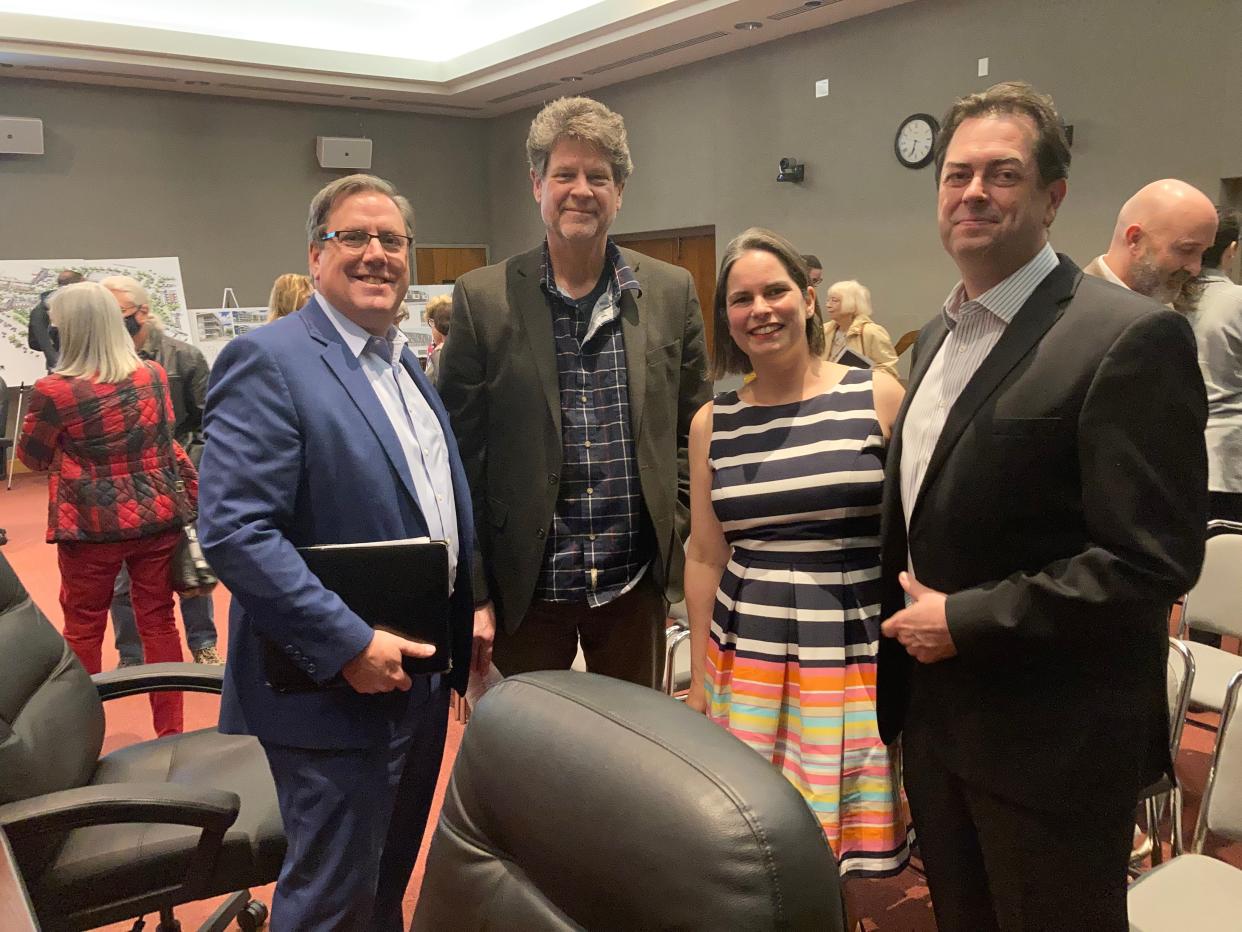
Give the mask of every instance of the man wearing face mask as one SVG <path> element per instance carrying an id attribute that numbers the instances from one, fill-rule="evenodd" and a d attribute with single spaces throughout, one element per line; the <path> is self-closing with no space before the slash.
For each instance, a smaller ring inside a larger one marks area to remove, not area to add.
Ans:
<path id="1" fill-rule="evenodd" d="M 1203 252 L 1213 244 L 1217 223 L 1216 210 L 1210 199 L 1199 190 L 1181 180 L 1165 179 L 1147 184 L 1128 200 L 1120 210 L 1108 251 L 1084 267 L 1084 273 L 1101 278 L 1180 310 L 1187 309 L 1189 286 L 1200 271 Z"/>
<path id="2" fill-rule="evenodd" d="M 51 324 L 48 307 L 48 301 L 58 288 L 84 281 L 84 277 L 77 271 L 66 269 L 60 272 L 57 277 L 57 289 L 51 289 L 41 294 L 39 303 L 32 309 L 28 324 L 28 347 L 44 354 L 47 368 L 50 373 L 55 368 L 59 355 L 58 336 L 55 327 Z"/>
<path id="3" fill-rule="evenodd" d="M 138 281 L 128 276 L 112 276 L 100 283 L 112 292 L 122 310 L 125 325 L 141 358 L 159 363 L 166 371 L 177 419 L 174 430 L 175 439 L 185 448 L 197 467 L 203 447 L 200 435 L 209 369 L 206 359 L 198 348 L 164 333 L 151 311 L 149 294 Z M 214 622 L 211 595 L 189 597 L 179 596 L 188 649 L 196 663 L 217 664 L 223 663 L 216 647 L 218 637 Z M 143 663 L 143 653 L 130 602 L 128 573 L 123 569 L 118 575 L 111 612 L 121 667 Z"/>

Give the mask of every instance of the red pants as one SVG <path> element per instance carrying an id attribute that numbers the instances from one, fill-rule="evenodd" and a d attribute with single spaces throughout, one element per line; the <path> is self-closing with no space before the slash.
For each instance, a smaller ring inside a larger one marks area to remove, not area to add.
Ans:
<path id="1" fill-rule="evenodd" d="M 175 623 L 173 595 L 171 584 L 171 559 L 182 533 L 178 529 L 134 540 L 108 543 L 59 542 L 58 559 L 62 582 L 60 600 L 64 617 L 64 637 L 90 675 L 101 671 L 101 647 L 106 629 L 115 580 L 123 563 L 129 568 L 132 602 L 146 662 L 153 663 L 183 660 L 179 635 Z M 155 731 L 160 736 L 183 732 L 183 693 L 159 692 L 150 695 Z"/>

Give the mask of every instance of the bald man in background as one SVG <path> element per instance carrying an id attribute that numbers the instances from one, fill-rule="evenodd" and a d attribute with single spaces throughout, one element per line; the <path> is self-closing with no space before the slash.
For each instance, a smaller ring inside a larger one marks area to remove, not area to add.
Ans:
<path id="1" fill-rule="evenodd" d="M 1092 261 L 1083 271 L 1152 298 L 1184 313 L 1194 310 L 1201 284 L 1196 279 L 1201 270 L 1204 252 L 1213 246 L 1218 226 L 1218 216 L 1215 206 L 1205 194 L 1187 183 L 1174 179 L 1165 179 L 1148 184 L 1131 197 L 1120 210 L 1108 252 Z M 1221 642 L 1218 634 L 1191 630 L 1190 639 L 1219 647 Z"/>
<path id="2" fill-rule="evenodd" d="M 1189 309 L 1189 285 L 1200 272 L 1203 253 L 1213 244 L 1217 227 L 1217 213 L 1212 201 L 1195 187 L 1176 179 L 1163 179 L 1144 186 L 1124 204 L 1119 213 L 1108 251 L 1088 264 L 1083 271 L 1181 310 Z"/>

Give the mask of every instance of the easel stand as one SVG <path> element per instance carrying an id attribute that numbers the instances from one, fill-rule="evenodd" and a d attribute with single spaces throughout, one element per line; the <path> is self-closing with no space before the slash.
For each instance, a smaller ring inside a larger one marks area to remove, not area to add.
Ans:
<path id="1" fill-rule="evenodd" d="M 23 421 L 23 403 L 29 387 L 23 381 L 17 388 L 17 402 L 14 432 L 14 441 L 11 447 L 8 466 L 7 490 L 11 490 L 12 486 L 18 441 Z M 6 429 L 7 425 L 0 425 L 0 430 Z"/>

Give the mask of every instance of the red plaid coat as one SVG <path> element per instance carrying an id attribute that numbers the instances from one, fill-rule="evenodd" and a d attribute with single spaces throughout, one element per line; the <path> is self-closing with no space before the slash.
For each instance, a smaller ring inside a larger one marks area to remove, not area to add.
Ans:
<path id="1" fill-rule="evenodd" d="M 172 439 L 173 413 L 165 371 L 151 361 L 117 384 L 103 384 L 87 378 L 53 374 L 36 381 L 16 454 L 32 470 L 50 469 L 48 542 L 65 541 L 109 542 L 134 539 L 179 527 L 194 517 L 198 477 L 184 449 Z"/>

